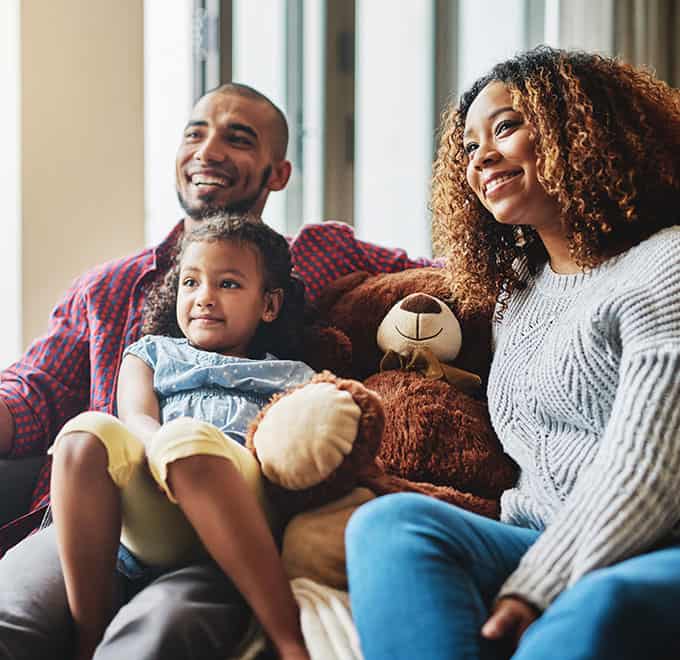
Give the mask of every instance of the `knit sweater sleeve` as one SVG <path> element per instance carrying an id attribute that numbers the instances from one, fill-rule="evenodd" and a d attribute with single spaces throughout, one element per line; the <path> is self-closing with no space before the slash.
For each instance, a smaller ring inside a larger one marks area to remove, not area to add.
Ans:
<path id="1" fill-rule="evenodd" d="M 583 469 L 562 508 L 502 587 L 499 596 L 518 595 L 541 609 L 546 609 L 559 594 L 589 572 L 642 552 L 669 533 L 680 519 L 680 271 L 677 266 L 679 249 L 666 249 L 650 263 L 649 284 L 633 289 L 613 302 L 601 329 L 620 352 L 619 380 L 612 410 L 596 456 L 591 464 Z"/>

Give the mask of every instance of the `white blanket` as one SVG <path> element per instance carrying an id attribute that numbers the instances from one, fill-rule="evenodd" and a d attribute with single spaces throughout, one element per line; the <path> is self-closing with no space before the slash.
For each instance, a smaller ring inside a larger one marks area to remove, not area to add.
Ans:
<path id="1" fill-rule="evenodd" d="M 337 590 L 315 582 L 307 578 L 296 578 L 291 581 L 292 589 L 300 610 L 302 632 L 312 660 L 362 660 L 358 637 L 352 620 L 347 592 Z M 264 636 L 258 625 L 253 625 L 240 652 L 230 660 L 253 660 L 265 646 Z"/>
<path id="2" fill-rule="evenodd" d="M 302 631 L 312 660 L 362 660 L 358 636 L 351 615 L 348 593 L 325 586 L 306 578 L 295 578 L 291 583 L 295 597 L 300 609 Z"/>

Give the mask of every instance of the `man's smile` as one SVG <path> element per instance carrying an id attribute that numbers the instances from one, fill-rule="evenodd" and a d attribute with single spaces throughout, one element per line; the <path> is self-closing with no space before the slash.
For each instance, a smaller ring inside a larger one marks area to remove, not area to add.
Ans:
<path id="1" fill-rule="evenodd" d="M 235 184 L 237 177 L 234 173 L 230 173 L 215 169 L 204 169 L 192 170 L 187 173 L 187 179 L 193 186 L 209 188 L 221 188 L 223 189 L 231 187 Z"/>

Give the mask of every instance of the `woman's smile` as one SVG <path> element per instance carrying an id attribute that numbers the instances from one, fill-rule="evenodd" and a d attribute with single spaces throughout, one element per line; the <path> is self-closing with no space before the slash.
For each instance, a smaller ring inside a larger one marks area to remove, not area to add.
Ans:
<path id="1" fill-rule="evenodd" d="M 485 178 L 483 185 L 483 191 L 486 198 L 492 198 L 499 195 L 503 195 L 508 184 L 517 180 L 523 173 L 521 170 L 505 171 L 492 174 Z"/>

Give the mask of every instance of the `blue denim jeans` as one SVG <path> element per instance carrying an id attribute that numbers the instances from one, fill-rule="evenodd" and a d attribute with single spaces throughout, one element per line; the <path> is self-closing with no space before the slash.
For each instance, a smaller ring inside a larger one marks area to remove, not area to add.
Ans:
<path id="1" fill-rule="evenodd" d="M 540 533 L 490 520 L 421 495 L 401 494 L 380 498 L 362 507 L 351 519 L 346 534 L 349 585 L 352 609 L 366 660 L 435 659 L 500 659 L 512 656 L 503 643 L 486 641 L 479 635 L 497 592 Z M 680 616 L 680 547 L 674 546 L 639 556 L 589 574 L 560 595 L 524 635 L 512 658 L 516 660 L 609 660 L 672 659 L 680 657 L 680 637 L 676 632 Z"/>
<path id="2" fill-rule="evenodd" d="M 118 548 L 116 566 L 116 571 L 126 579 L 121 582 L 121 588 L 123 592 L 121 595 L 121 602 L 127 603 L 151 583 L 170 569 L 148 566 L 131 553 L 129 549 L 121 543 Z"/>

